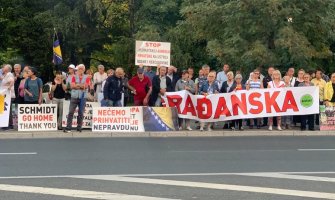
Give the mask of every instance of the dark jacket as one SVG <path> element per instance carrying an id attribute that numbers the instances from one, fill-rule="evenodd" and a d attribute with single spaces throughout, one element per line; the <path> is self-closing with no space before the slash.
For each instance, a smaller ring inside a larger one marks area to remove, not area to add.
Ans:
<path id="1" fill-rule="evenodd" d="M 172 88 L 175 88 L 177 82 L 180 78 L 180 75 L 177 73 L 173 73 L 173 79 L 171 80 L 172 86 Z"/>
<path id="2" fill-rule="evenodd" d="M 211 88 L 214 95 L 215 93 L 220 91 L 219 88 L 219 83 L 216 81 L 215 80 L 211 86 L 210 86 L 208 81 L 206 81 L 206 83 L 205 81 L 203 85 L 201 85 L 201 87 L 199 89 L 199 94 L 208 93 L 208 90 Z"/>
<path id="3" fill-rule="evenodd" d="M 123 84 L 122 79 L 117 77 L 114 75 L 112 76 L 107 78 L 105 85 L 103 89 L 104 99 L 113 100 L 111 101 L 116 101 L 121 100 L 123 88 Z"/>
<path id="4" fill-rule="evenodd" d="M 232 85 L 229 90 L 230 91 L 227 91 L 228 87 L 228 85 L 227 81 L 226 81 L 222 83 L 222 86 L 220 90 L 220 93 L 229 93 L 235 90 L 236 86 L 236 82 L 234 81 Z"/>
<path id="5" fill-rule="evenodd" d="M 157 75 L 153 77 L 152 84 L 152 91 L 149 104 L 150 106 L 154 106 L 154 105 L 157 100 L 158 96 L 160 92 L 160 77 L 161 76 Z M 166 87 L 167 85 L 166 91 L 169 92 L 173 92 L 174 90 L 173 85 L 172 87 L 172 82 L 170 78 L 166 76 Z"/>
<path id="6" fill-rule="evenodd" d="M 263 79 L 263 87 L 266 88 L 268 87 L 268 83 L 272 81 L 272 77 L 268 75 Z"/>

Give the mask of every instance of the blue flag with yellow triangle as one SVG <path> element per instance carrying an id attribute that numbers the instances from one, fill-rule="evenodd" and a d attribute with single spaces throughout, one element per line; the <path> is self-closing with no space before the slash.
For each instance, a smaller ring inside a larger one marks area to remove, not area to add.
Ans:
<path id="1" fill-rule="evenodd" d="M 55 65 L 59 65 L 63 62 L 61 50 L 59 41 L 60 40 L 56 39 L 53 44 L 53 62 Z"/>

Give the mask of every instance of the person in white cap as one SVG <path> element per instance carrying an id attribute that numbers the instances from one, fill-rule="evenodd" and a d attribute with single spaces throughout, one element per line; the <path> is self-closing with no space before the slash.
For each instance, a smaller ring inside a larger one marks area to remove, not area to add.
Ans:
<path id="1" fill-rule="evenodd" d="M 66 90 L 67 88 L 65 95 L 65 99 L 68 100 L 69 100 L 71 96 L 70 92 L 71 94 L 71 83 L 72 79 L 75 75 L 76 67 L 74 66 L 76 65 L 70 64 L 68 68 L 68 72 L 66 80 Z"/>

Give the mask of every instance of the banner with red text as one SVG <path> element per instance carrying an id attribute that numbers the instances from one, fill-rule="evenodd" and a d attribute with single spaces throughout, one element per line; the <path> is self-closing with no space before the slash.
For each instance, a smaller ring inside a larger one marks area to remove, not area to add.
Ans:
<path id="1" fill-rule="evenodd" d="M 182 118 L 193 119 L 204 122 L 209 122 L 224 121 L 236 119 L 257 118 L 276 116 L 302 115 L 319 113 L 319 92 L 318 88 L 313 86 L 314 87 L 297 87 L 273 89 L 266 89 L 243 91 L 239 91 L 231 93 L 219 94 L 214 94 L 206 96 L 200 95 L 192 95 L 186 91 L 172 92 L 166 92 L 165 102 L 167 107 L 176 107 L 178 111 L 178 117 Z"/>
<path id="2" fill-rule="evenodd" d="M 57 105 L 55 104 L 19 104 L 18 107 L 18 131 L 44 131 L 57 130 Z"/>
<path id="3" fill-rule="evenodd" d="M 170 66 L 170 61 L 171 43 L 163 42 L 140 41 L 139 41 L 136 41 L 135 54 L 135 65 L 154 66 L 160 65 L 165 66 Z"/>
<path id="4" fill-rule="evenodd" d="M 92 131 L 105 132 L 144 132 L 143 119 L 143 111 L 142 107 L 96 107 L 93 108 Z"/>

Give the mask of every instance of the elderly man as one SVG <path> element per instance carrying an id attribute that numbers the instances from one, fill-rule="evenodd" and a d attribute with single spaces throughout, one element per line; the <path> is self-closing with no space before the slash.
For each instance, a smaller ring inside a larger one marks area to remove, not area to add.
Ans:
<path id="1" fill-rule="evenodd" d="M 227 64 L 224 64 L 223 66 L 223 70 L 217 74 L 217 80 L 219 83 L 220 89 L 221 87 L 223 83 L 223 82 L 227 81 L 228 77 L 227 79 L 227 73 L 229 72 L 230 68 L 231 67 Z"/>
<path id="2" fill-rule="evenodd" d="M 137 71 L 137 75 L 132 78 L 128 83 L 128 87 L 134 95 L 134 105 L 137 106 L 147 106 L 149 102 L 149 100 L 152 90 L 152 85 L 150 79 L 146 76 L 144 74 L 144 69 L 142 68 L 138 68 Z"/>
<path id="3" fill-rule="evenodd" d="M 150 106 L 157 106 L 157 107 L 161 106 L 161 96 L 165 96 L 165 92 L 170 92 L 174 91 L 174 88 L 172 87 L 172 83 L 171 79 L 167 76 L 166 75 L 166 67 L 160 67 L 159 71 L 159 75 L 154 76 L 152 83 L 152 87 L 153 87 L 151 96 L 150 101 Z"/>
<path id="4" fill-rule="evenodd" d="M 106 101 L 108 106 L 113 107 L 121 107 L 122 105 L 121 101 L 122 97 L 123 86 L 122 77 L 124 72 L 122 68 L 118 68 L 115 70 L 115 74 L 107 78 L 106 82 L 103 89 L 104 100 Z"/>
<path id="5" fill-rule="evenodd" d="M 91 82 L 87 75 L 84 74 L 85 70 L 85 65 L 81 64 L 77 66 L 77 73 L 76 75 L 72 77 L 71 84 L 71 99 L 69 108 L 69 112 L 67 120 L 67 127 L 63 131 L 68 133 L 72 131 L 72 126 L 73 116 L 76 109 L 78 107 L 77 127 L 77 131 L 81 132 L 82 128 L 84 111 L 85 109 L 87 93 L 90 86 Z"/>
<path id="6" fill-rule="evenodd" d="M 21 69 L 21 65 L 19 64 L 15 64 L 14 67 L 14 81 L 15 79 L 14 85 L 15 97 L 16 97 L 14 102 L 17 103 L 23 103 L 22 97 L 21 99 L 18 93 L 19 89 L 19 87 L 20 83 L 23 78 L 22 75 Z"/>
<path id="7" fill-rule="evenodd" d="M 12 68 L 12 66 L 8 64 L 5 64 L 2 69 L 2 81 L 0 86 L 0 90 L 1 89 L 6 91 L 6 93 L 10 93 L 11 97 L 11 102 L 14 102 L 15 98 L 14 85 L 14 77 L 12 73 L 11 74 Z M 4 128 L 3 129 L 3 130 L 7 130 L 11 128 L 13 128 L 12 108 L 12 106 L 10 106 L 10 112 L 9 123 L 8 127 Z"/>
<path id="8" fill-rule="evenodd" d="M 177 68 L 173 66 L 169 66 L 171 67 L 168 67 L 167 74 L 167 78 L 168 76 L 171 80 L 172 84 L 172 88 L 175 88 L 177 82 L 180 78 L 180 77 L 177 72 Z"/>

